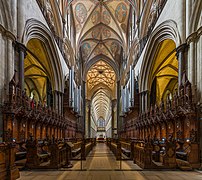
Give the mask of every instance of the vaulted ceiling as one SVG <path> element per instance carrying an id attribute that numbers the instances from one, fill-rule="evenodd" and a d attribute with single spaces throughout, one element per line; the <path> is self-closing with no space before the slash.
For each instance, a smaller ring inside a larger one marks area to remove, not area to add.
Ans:
<path id="1" fill-rule="evenodd" d="M 93 97 L 92 100 L 92 110 L 94 113 L 95 117 L 97 121 L 100 119 L 108 120 L 107 119 L 108 117 L 111 112 L 111 107 L 110 109 L 111 103 L 110 98 L 109 96 L 104 89 L 100 89 L 100 91 L 99 89 Z"/>
<path id="2" fill-rule="evenodd" d="M 75 31 L 75 37 L 73 37 L 73 43 L 75 47 L 75 52 L 77 56 L 83 62 L 84 68 L 88 64 L 92 64 L 87 74 L 86 80 L 87 82 L 87 92 L 91 92 L 92 105 L 93 105 L 97 120 L 100 118 L 106 118 L 111 111 L 109 111 L 111 104 L 109 99 L 112 98 L 114 92 L 116 92 L 116 81 L 118 77 L 116 76 L 115 69 L 117 72 L 120 65 L 123 53 L 127 52 L 128 45 L 127 32 L 129 21 L 130 10 L 132 5 L 133 1 L 121 0 L 74 0 L 69 2 L 70 7 L 73 19 L 73 23 Z M 114 67 L 113 67 L 109 64 L 114 64 Z M 96 60 L 96 62 L 92 61 Z"/>
<path id="3" fill-rule="evenodd" d="M 47 91 L 46 89 L 47 83 L 47 79 L 48 79 L 53 82 L 53 72 L 50 64 L 48 59 L 48 55 L 44 45 L 41 41 L 36 39 L 33 39 L 28 42 L 27 46 L 28 52 L 27 50 L 27 55 L 24 61 L 24 65 L 25 85 L 26 91 L 28 96 L 30 96 L 31 92 L 34 92 L 36 102 L 41 101 L 43 104 L 46 100 L 46 95 Z"/>
<path id="4" fill-rule="evenodd" d="M 162 98 L 164 99 L 166 97 L 163 97 L 165 93 L 166 90 L 169 90 L 172 95 L 174 91 L 178 81 L 178 61 L 176 55 L 176 46 L 173 40 L 165 40 L 160 43 L 157 51 L 155 54 L 154 64 L 153 67 L 152 72 L 150 77 L 152 78 L 151 83 L 156 77 L 156 88 L 157 90 L 156 95 L 156 99 L 157 103 L 160 103 Z"/>
<path id="5" fill-rule="evenodd" d="M 89 89 L 87 90 L 91 90 L 97 85 L 102 84 L 104 87 L 104 85 L 108 87 L 112 90 L 114 89 L 114 88 L 116 77 L 115 73 L 111 66 L 110 66 L 106 63 L 102 61 L 99 61 L 91 67 L 92 68 L 88 71 L 87 80 L 88 85 Z"/>
<path id="6" fill-rule="evenodd" d="M 127 34 L 128 18 L 130 10 L 130 3 L 125 0 L 85 0 L 87 1 L 79 0 L 74 0 L 71 4 L 73 15 L 75 30 L 76 34 L 75 41 L 76 49 L 76 53 L 81 52 L 81 55 L 84 62 L 87 62 L 96 56 L 103 55 L 107 57 L 113 61 L 120 61 L 121 48 L 124 52 L 127 48 Z"/>

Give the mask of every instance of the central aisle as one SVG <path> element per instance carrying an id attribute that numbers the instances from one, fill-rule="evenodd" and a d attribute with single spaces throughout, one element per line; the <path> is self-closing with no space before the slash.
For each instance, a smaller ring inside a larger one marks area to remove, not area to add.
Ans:
<path id="1" fill-rule="evenodd" d="M 116 161 L 116 159 L 114 155 L 109 149 L 105 143 L 97 143 L 97 144 L 93 150 L 90 153 L 86 160 L 86 167 L 84 168 L 91 170 L 105 170 L 103 169 L 110 170 L 119 169 L 120 167 L 120 161 Z"/>
<path id="2" fill-rule="evenodd" d="M 110 171 L 117 170 L 141 170 L 141 168 L 135 164 L 131 160 L 129 161 L 123 160 L 125 161 L 116 160 L 116 158 L 112 152 L 110 150 L 105 143 L 97 143 L 95 147 L 93 149 L 89 154 L 86 159 L 86 161 L 82 161 L 82 163 L 81 165 L 81 161 L 73 161 L 73 168 L 70 169 L 75 170 L 80 170 L 78 169 L 88 170 L 95 170 L 97 171 L 102 170 L 100 171 L 106 170 Z"/>

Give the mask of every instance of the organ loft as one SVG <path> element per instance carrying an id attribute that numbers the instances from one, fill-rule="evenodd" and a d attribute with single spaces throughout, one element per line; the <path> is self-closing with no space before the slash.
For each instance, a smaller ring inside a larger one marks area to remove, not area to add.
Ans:
<path id="1" fill-rule="evenodd" d="M 0 180 L 48 179 L 119 179 L 123 180 L 128 179 L 202 179 L 202 12 L 202 1 L 197 0 L 32 0 L 0 0 Z"/>

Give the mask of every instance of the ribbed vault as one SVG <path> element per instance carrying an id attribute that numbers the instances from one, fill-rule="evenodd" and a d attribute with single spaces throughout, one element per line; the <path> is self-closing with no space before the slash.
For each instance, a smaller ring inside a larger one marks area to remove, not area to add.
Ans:
<path id="1" fill-rule="evenodd" d="M 97 122 L 99 119 L 103 119 L 106 120 L 108 116 L 109 116 L 111 112 L 110 111 L 111 101 L 109 96 L 105 90 L 101 89 L 99 90 L 95 93 L 95 94 L 92 99 L 92 103 L 93 111 Z"/>
<path id="2" fill-rule="evenodd" d="M 116 75 L 112 67 L 108 64 L 102 60 L 100 60 L 92 66 L 89 70 L 87 74 L 87 91 L 91 93 L 92 97 L 91 98 L 91 105 L 92 109 L 91 110 L 94 115 L 96 122 L 101 118 L 105 120 L 109 119 L 108 118 L 111 114 L 111 101 L 114 90 L 115 92 L 116 82 Z"/>
<path id="3" fill-rule="evenodd" d="M 109 58 L 113 61 L 116 61 L 119 65 L 121 50 L 126 51 L 127 49 L 127 36 L 128 18 L 130 11 L 131 6 L 130 2 L 123 0 L 88 0 L 84 1 L 80 0 L 70 1 L 69 6 L 71 7 L 72 15 L 74 20 L 75 32 L 76 35 L 74 45 L 75 43 L 76 54 L 81 54 L 81 57 L 85 63 L 96 56 L 103 55 L 107 56 Z"/>
<path id="4" fill-rule="evenodd" d="M 130 22 L 128 20 L 130 15 L 131 7 L 136 5 L 133 1 L 121 0 L 71 0 L 73 1 L 68 1 L 69 11 L 73 21 L 74 38 L 72 38 L 76 57 L 80 60 L 84 70 L 87 92 L 86 90 L 87 97 L 91 102 L 91 112 L 96 125 L 99 119 L 104 119 L 107 123 L 111 116 L 111 104 L 112 99 L 116 99 L 116 84 L 118 77 L 119 68 L 124 58 L 124 54 L 127 54 L 128 50 L 128 35 L 127 31 Z M 96 63 L 92 61 L 96 59 Z M 88 64 L 92 64 L 90 68 Z M 109 123 L 106 127 L 110 127 Z M 90 70 L 85 71 L 86 69 Z"/>

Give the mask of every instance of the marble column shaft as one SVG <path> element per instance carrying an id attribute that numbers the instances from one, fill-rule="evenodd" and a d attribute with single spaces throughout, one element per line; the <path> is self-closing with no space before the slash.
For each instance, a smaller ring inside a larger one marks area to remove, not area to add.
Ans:
<path id="1" fill-rule="evenodd" d="M 178 82 L 179 86 L 181 85 L 182 81 L 183 73 L 184 73 L 186 69 L 185 69 L 187 61 L 186 63 L 186 61 L 185 52 L 187 48 L 187 44 L 186 43 L 181 45 L 175 50 L 177 51 L 178 67 Z"/>
<path id="2" fill-rule="evenodd" d="M 19 56 L 19 84 L 21 89 L 24 90 L 24 60 L 26 56 L 26 47 L 22 44 L 18 43 L 17 46 L 18 46 Z"/>

